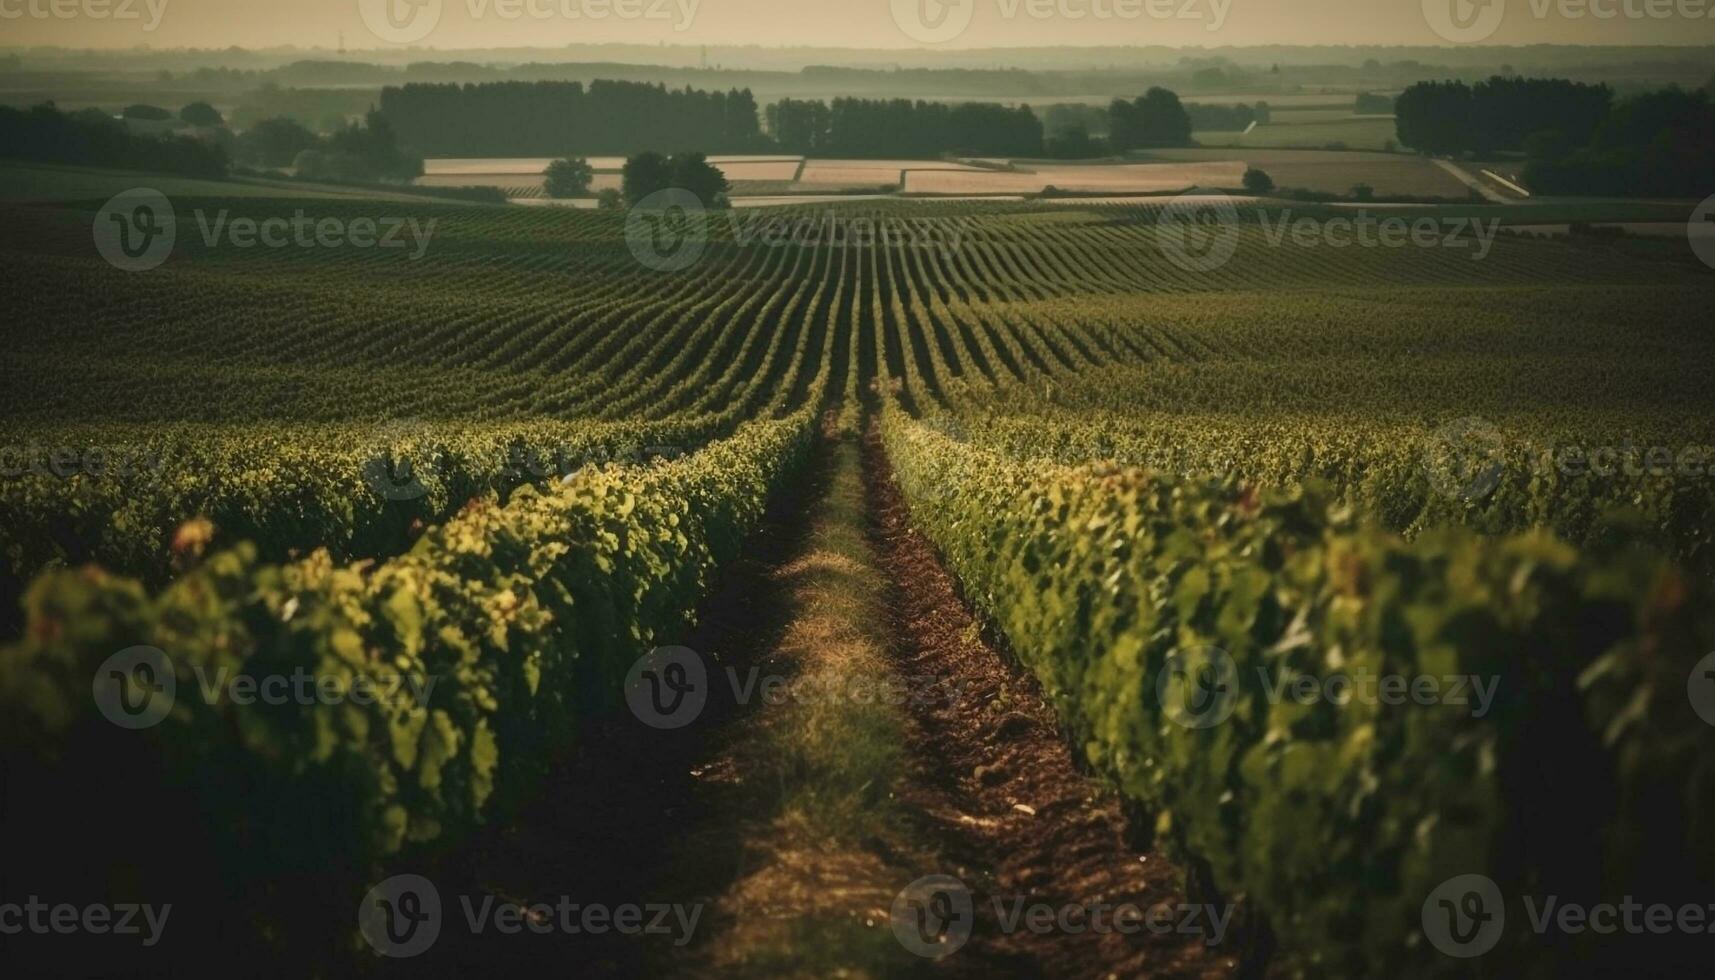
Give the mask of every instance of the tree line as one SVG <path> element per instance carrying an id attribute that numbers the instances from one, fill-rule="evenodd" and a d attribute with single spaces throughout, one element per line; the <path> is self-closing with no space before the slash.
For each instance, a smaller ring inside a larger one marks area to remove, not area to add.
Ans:
<path id="1" fill-rule="evenodd" d="M 1054 106 L 1043 113 L 1053 124 L 1053 132 L 1045 137 L 1044 121 L 1026 105 L 1013 107 L 992 103 L 948 103 L 902 100 L 835 99 L 830 103 L 815 100 L 782 100 L 767 107 L 768 130 L 781 150 L 813 156 L 846 157 L 932 157 L 947 154 L 1042 157 L 1074 159 L 1099 157 L 1144 147 L 1191 145 L 1192 117 L 1174 92 L 1155 87 L 1135 100 L 1116 99 L 1105 109 L 1080 106 Z M 1092 127 L 1100 127 L 1100 135 L 1091 135 Z"/>
<path id="2" fill-rule="evenodd" d="M 604 154 L 624 155 L 646 150 L 666 141 L 712 153 L 744 153 L 766 148 L 767 142 L 760 132 L 757 102 L 748 90 L 715 91 L 671 90 L 662 85 L 596 80 L 586 86 L 579 82 L 506 82 L 462 85 L 425 83 L 383 88 L 379 109 L 393 125 L 403 144 L 426 156 L 505 157 L 551 157 Z"/>
<path id="3" fill-rule="evenodd" d="M 1480 156 L 1499 150 L 1521 150 L 1527 137 L 1536 132 L 1557 131 L 1572 145 L 1585 145 L 1609 110 L 1614 93 L 1604 85 L 1591 85 L 1559 79 L 1494 78 L 1471 85 L 1459 81 L 1421 82 L 1407 88 L 1395 101 L 1396 128 L 1401 143 L 1422 152 L 1436 154 L 1474 153 Z"/>
<path id="4" fill-rule="evenodd" d="M 17 160 L 132 169 L 210 178 L 226 176 L 229 164 L 226 148 L 212 140 L 174 134 L 154 135 L 136 133 L 126 124 L 95 108 L 66 114 L 49 103 L 22 110 L 0 105 L 0 155 Z"/>
<path id="5" fill-rule="evenodd" d="M 767 107 L 768 129 L 779 149 L 787 152 L 826 157 L 934 157 L 947 153 L 1031 156 L 1040 154 L 1042 146 L 1042 124 L 1027 106 L 1011 107 L 995 103 L 948 103 L 900 99 L 878 100 L 837 98 L 831 101 L 784 99 Z"/>
<path id="6" fill-rule="evenodd" d="M 380 108 L 405 145 L 424 155 L 473 157 L 629 155 L 666 144 L 717 154 L 774 151 L 814 156 L 866 158 L 933 157 L 949 154 L 1037 157 L 1066 147 L 1045 142 L 1043 121 L 1029 107 L 975 102 L 954 103 L 903 99 L 781 99 L 760 113 L 750 90 L 706 91 L 641 83 L 598 80 L 587 86 L 577 82 L 450 84 L 410 84 L 382 89 Z M 1158 87 L 1133 100 L 1117 99 L 1105 110 L 1105 140 L 1081 143 L 1071 155 L 1093 156 L 1147 146 L 1180 146 L 1190 144 L 1190 115 L 1174 93 Z"/>
<path id="7" fill-rule="evenodd" d="M 1701 196 L 1715 190 L 1715 110 L 1708 92 L 1672 88 L 1616 100 L 1610 88 L 1558 79 L 1534 79 L 1497 76 L 1471 86 L 1457 81 L 1419 83 L 1406 89 L 1395 102 L 1400 142 L 1424 153 L 1485 156 L 1498 151 L 1523 152 L 1528 159 L 1521 176 L 1534 193 L 1634 196 Z"/>

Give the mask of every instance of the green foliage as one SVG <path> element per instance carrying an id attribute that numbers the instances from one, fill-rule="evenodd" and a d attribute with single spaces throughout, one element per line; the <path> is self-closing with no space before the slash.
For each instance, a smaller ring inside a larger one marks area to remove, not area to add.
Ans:
<path id="1" fill-rule="evenodd" d="M 238 137 L 238 156 L 241 161 L 265 167 L 285 167 L 293 165 L 301 153 L 315 149 L 320 143 L 319 136 L 290 118 L 276 117 L 262 120 L 244 130 Z"/>
<path id="2" fill-rule="evenodd" d="M 669 158 L 653 152 L 645 152 L 629 158 L 624 165 L 622 181 L 624 197 L 628 203 L 635 204 L 652 194 L 672 188 L 690 191 L 706 208 L 721 208 L 727 205 L 726 195 L 731 186 L 718 168 L 708 163 L 704 154 L 688 152 L 676 154 Z"/>
<path id="3" fill-rule="evenodd" d="M 1337 976 L 1452 975 L 1463 965 L 1428 948 L 1420 931 L 1421 906 L 1437 884 L 1458 874 L 1486 873 L 1510 896 L 1574 891 L 1595 881 L 1607 899 L 1715 880 L 1715 782 L 1707 778 L 1715 731 L 1697 719 L 1685 697 L 1686 676 L 1715 640 L 1709 598 L 1671 564 L 1609 542 L 1582 553 L 1543 533 L 1488 540 L 1460 530 L 1439 530 L 1412 541 L 1361 527 L 1314 488 L 1283 494 L 1169 482 L 1113 465 L 1059 467 L 968 448 L 895 412 L 885 420 L 886 444 L 916 522 L 939 547 L 971 598 L 1043 683 L 1088 759 L 1153 814 L 1158 831 L 1185 854 L 1206 861 L 1224 892 L 1248 895 L 1268 918 L 1294 972 Z M 1471 704 L 1271 699 L 1276 682 L 1361 675 L 1476 676 L 1496 683 L 1492 711 L 1479 718 Z M 1170 667 L 1177 652 L 1190 674 L 1217 665 L 1215 649 L 1231 658 L 1231 717 L 1203 728 L 1180 724 L 1185 682 Z M 1483 962 L 1544 967 L 1551 954 L 1509 927 L 1507 943 Z"/>
<path id="4" fill-rule="evenodd" d="M 544 189 L 548 196 L 554 198 L 573 198 L 587 196 L 594 173 L 593 169 L 584 158 L 568 159 L 556 159 L 549 163 L 545 171 Z"/>
<path id="5" fill-rule="evenodd" d="M 219 112 L 206 102 L 199 101 L 186 104 L 180 111 L 179 116 L 180 120 L 190 125 L 202 127 L 218 127 L 225 124 Z"/>
<path id="6" fill-rule="evenodd" d="M 325 550 L 286 565 L 265 564 L 248 544 L 217 554 L 158 594 L 97 569 L 42 575 L 27 593 L 24 639 L 0 651 L 0 741 L 13 761 L 51 758 L 74 771 L 100 771 L 101 760 L 75 757 L 106 726 L 89 696 L 96 667 L 118 650 L 142 644 L 165 650 L 177 675 L 179 696 L 164 723 L 141 733 L 176 786 L 191 787 L 198 807 L 244 830 L 221 844 L 262 850 L 228 857 L 244 865 L 338 867 L 466 832 L 531 786 L 582 720 L 615 700 L 627 668 L 645 651 L 682 633 L 718 567 L 733 558 L 770 496 L 794 477 L 809 441 L 811 416 L 757 423 L 685 460 L 654 465 L 589 468 L 546 490 L 522 489 L 504 507 L 491 497 L 475 499 L 445 525 L 429 529 L 409 552 L 383 564 L 339 565 Z M 197 695 L 199 680 L 221 670 L 259 678 L 302 670 L 349 694 L 361 680 L 435 682 L 425 699 L 245 706 Z"/>

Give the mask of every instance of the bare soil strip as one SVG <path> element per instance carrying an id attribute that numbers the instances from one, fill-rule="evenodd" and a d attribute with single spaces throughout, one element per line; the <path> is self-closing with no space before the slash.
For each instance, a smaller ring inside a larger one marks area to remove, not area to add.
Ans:
<path id="1" fill-rule="evenodd" d="M 799 496 L 780 509 L 704 611 L 701 627 L 684 641 L 708 663 L 708 704 L 690 725 L 664 732 L 625 714 L 593 730 L 523 817 L 435 867 L 418 869 L 441 884 L 445 922 L 434 954 L 392 965 L 416 975 L 554 968 L 581 976 L 782 977 L 881 976 L 1212 977 L 1233 974 L 1233 939 L 1211 951 L 1200 932 L 1066 930 L 1006 921 L 1021 903 L 1050 909 L 1132 906 L 1142 910 L 1181 904 L 1181 873 L 1160 855 L 1130 848 L 1118 799 L 1077 767 L 1034 683 L 988 646 L 928 543 L 913 530 L 876 438 L 832 431 Z M 523 906 L 560 901 L 696 907 L 696 926 L 688 941 L 660 935 L 468 935 L 460 896 Z M 893 916 L 900 890 L 926 875 L 952 875 L 972 893 L 969 939 L 949 955 L 931 959 L 908 951 L 896 936 Z"/>
<path id="2" fill-rule="evenodd" d="M 1008 962 L 1019 975 L 1062 977 L 1225 977 L 1237 970 L 1233 936 L 1212 950 L 1199 933 L 1141 931 L 1135 934 L 1002 929 L 995 899 L 1006 909 L 1018 896 L 1051 908 L 1134 905 L 1144 909 L 1185 905 L 1181 871 L 1160 854 L 1130 848 L 1120 802 L 1110 790 L 1080 771 L 1037 684 L 988 645 L 931 545 L 910 523 L 907 509 L 873 426 L 865 435 L 865 461 L 877 554 L 890 581 L 896 671 L 956 675 L 965 689 L 956 702 L 914 702 L 907 751 L 914 765 L 901 784 L 901 796 L 941 833 L 943 854 L 959 863 L 949 870 L 976 891 L 977 928 L 967 948 L 950 958 Z"/>

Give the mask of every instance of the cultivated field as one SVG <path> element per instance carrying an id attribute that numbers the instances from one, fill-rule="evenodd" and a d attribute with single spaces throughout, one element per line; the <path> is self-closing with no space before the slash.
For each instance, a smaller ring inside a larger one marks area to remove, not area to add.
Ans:
<path id="1" fill-rule="evenodd" d="M 1715 741 L 1686 700 L 1687 676 L 1715 644 L 1715 340 L 1705 327 L 1715 275 L 1671 242 L 1540 240 L 1435 225 L 1428 242 L 1353 244 L 1341 212 L 1284 211 L 1238 200 L 1232 218 L 1141 200 L 1123 204 L 883 201 L 710 213 L 693 226 L 639 226 L 637 214 L 342 197 L 188 181 L 168 186 L 178 237 L 159 267 L 130 272 L 100 257 L 90 235 L 105 197 L 136 181 L 39 168 L 3 207 L 8 343 L 0 359 L 1 734 L 9 792 L 7 876 L 171 898 L 175 925 L 159 955 L 202 965 L 257 959 L 296 975 L 510 972 L 574 962 L 587 975 L 917 975 L 930 963 L 887 925 L 902 888 L 952 868 L 987 894 L 1086 890 L 1239 910 L 1230 933 L 1073 937 L 1018 933 L 978 910 L 958 970 L 1093 976 L 1237 976 L 1268 947 L 1278 975 L 1451 976 L 1463 964 L 1431 949 L 1422 909 L 1445 880 L 1480 873 L 1512 890 L 1570 884 L 1605 896 L 1687 889 L 1711 876 L 1715 781 L 1685 782 Z M 1441 194 L 1433 164 L 1383 155 L 1170 151 L 1158 163 L 919 169 L 910 161 L 739 160 L 735 180 L 859 186 L 905 171 L 906 192 L 1235 186 L 1247 162 L 1284 184 Z M 710 914 L 685 945 L 563 933 L 530 947 L 494 934 L 449 937 L 420 961 L 389 962 L 357 915 L 376 880 L 416 872 L 517 907 L 574 888 L 580 901 L 694 900 Z M 264 678 L 306 671 L 336 686 L 436 681 L 423 700 L 249 705 L 196 693 L 215 671 Z M 1358 676 L 1481 678 L 1485 702 L 1277 697 L 1278 687 Z M 298 216 L 336 228 L 401 223 L 406 246 L 236 244 L 207 225 Z M 1483 962 L 1495 974 L 1632 960 L 1632 945 L 1555 944 L 1516 929 Z M 110 721 L 134 702 L 101 699 L 113 656 L 139 648 L 120 677 L 176 680 L 178 698 L 139 732 Z M 776 703 L 711 692 L 748 667 L 838 692 L 902 684 L 913 697 L 788 696 Z M 124 803 L 124 833 L 92 833 L 88 773 Z M 432 167 L 435 180 L 530 176 L 523 162 L 465 161 Z M 706 713 L 673 726 L 688 664 L 706 672 Z M 75 953 L 88 974 L 129 962 L 99 942 Z"/>

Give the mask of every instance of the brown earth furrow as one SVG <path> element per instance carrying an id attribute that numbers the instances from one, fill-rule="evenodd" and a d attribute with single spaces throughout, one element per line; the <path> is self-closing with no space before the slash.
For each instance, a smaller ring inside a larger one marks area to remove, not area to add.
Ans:
<path id="1" fill-rule="evenodd" d="M 1141 853 L 1128 846 L 1124 814 L 1113 793 L 1079 769 L 1037 684 L 987 644 L 930 542 L 911 525 L 907 506 L 897 487 L 873 426 L 865 436 L 865 468 L 876 553 L 890 582 L 897 662 L 903 674 L 955 677 L 961 696 L 947 699 L 912 699 L 908 751 L 915 768 L 900 789 L 902 797 L 949 836 L 943 854 L 969 863 L 964 869 L 947 868 L 974 891 L 977 927 L 966 949 L 947 958 L 944 965 L 1009 963 L 1013 974 L 1055 977 L 1225 977 L 1237 969 L 1232 936 L 1214 950 L 1197 934 L 1035 932 L 1003 928 L 993 899 L 1010 902 L 1017 896 L 1052 906 L 1132 903 L 1145 909 L 1184 902 L 1181 872 L 1158 853 Z"/>

